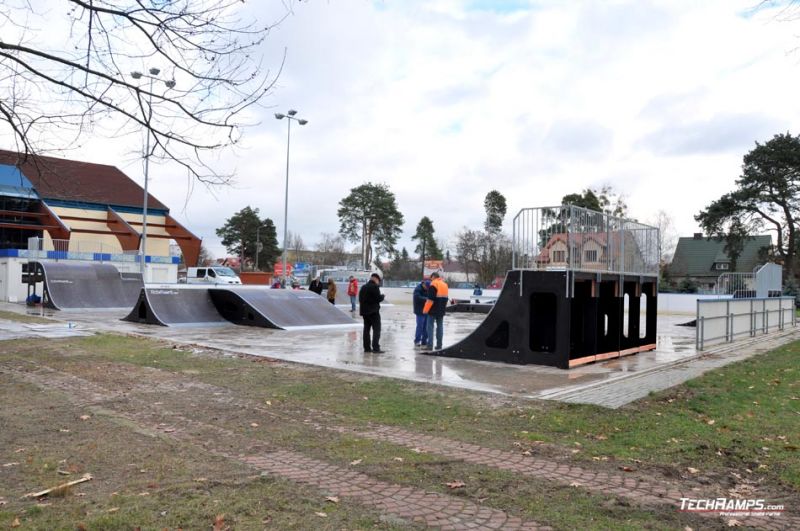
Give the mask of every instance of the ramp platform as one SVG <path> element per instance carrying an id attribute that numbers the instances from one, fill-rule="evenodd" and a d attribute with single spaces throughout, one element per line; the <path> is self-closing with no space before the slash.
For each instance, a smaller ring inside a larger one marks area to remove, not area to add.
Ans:
<path id="1" fill-rule="evenodd" d="M 185 288 L 179 289 L 164 286 L 141 289 L 138 300 L 129 315 L 122 319 L 127 321 L 166 326 L 210 326 L 231 324 L 219 312 L 213 302 L 207 287 L 192 289 Z"/>
<path id="2" fill-rule="evenodd" d="M 108 264 L 51 262 L 33 262 L 32 266 L 37 273 L 41 273 L 44 284 L 43 302 L 49 307 L 57 310 L 131 308 L 135 303 L 143 286 L 141 273 L 120 273 L 115 266 Z"/>
<path id="3" fill-rule="evenodd" d="M 656 278 L 567 271 L 554 272 L 514 270 L 508 272 L 501 294 L 486 318 L 474 332 L 455 345 L 430 353 L 430 355 L 512 363 L 547 365 L 566 369 L 585 364 L 656 349 L 656 321 L 657 299 Z"/>
<path id="4" fill-rule="evenodd" d="M 235 324 L 285 329 L 332 327 L 352 327 L 355 323 L 351 317 L 328 302 L 322 297 L 308 291 L 278 290 L 255 288 L 225 288 L 215 287 L 209 289 L 212 300 L 222 316 Z"/>

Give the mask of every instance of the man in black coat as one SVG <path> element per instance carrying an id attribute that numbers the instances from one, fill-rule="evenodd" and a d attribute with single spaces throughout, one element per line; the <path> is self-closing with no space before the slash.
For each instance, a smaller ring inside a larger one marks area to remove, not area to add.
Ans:
<path id="1" fill-rule="evenodd" d="M 364 352 L 382 353 L 380 346 L 381 323 L 380 314 L 380 302 L 384 301 L 384 296 L 380 291 L 379 287 L 381 279 L 377 273 L 373 273 L 370 277 L 370 281 L 365 283 L 359 291 L 359 301 L 360 315 L 362 316 L 364 324 L 363 337 Z M 372 332 L 372 338 L 370 339 L 370 332 Z"/>
<path id="2" fill-rule="evenodd" d="M 311 291 L 319 295 L 321 295 L 323 288 L 322 282 L 320 280 L 319 276 L 315 276 L 308 288 L 310 292 Z"/>

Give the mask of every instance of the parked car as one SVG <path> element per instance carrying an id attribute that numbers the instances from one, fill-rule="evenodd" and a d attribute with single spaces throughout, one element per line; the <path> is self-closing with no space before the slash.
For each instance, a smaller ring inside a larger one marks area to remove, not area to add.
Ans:
<path id="1" fill-rule="evenodd" d="M 231 268 L 223 266 L 212 266 L 208 267 L 191 267 L 187 269 L 186 283 L 203 283 L 226 284 L 242 284 L 241 280 Z"/>

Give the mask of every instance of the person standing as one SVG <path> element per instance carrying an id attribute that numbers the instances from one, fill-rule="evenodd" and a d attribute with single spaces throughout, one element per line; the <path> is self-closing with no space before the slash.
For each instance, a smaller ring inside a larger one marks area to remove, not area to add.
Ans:
<path id="1" fill-rule="evenodd" d="M 370 276 L 370 280 L 363 285 L 359 292 L 359 310 L 364 322 L 363 337 L 363 342 L 364 352 L 381 353 L 385 352 L 380 347 L 381 322 L 380 313 L 380 302 L 384 301 L 384 296 L 380 291 L 380 287 L 381 278 L 376 272 Z"/>
<path id="2" fill-rule="evenodd" d="M 356 302 L 359 291 L 358 288 L 358 282 L 356 278 L 352 275 L 349 277 L 349 281 L 347 291 L 347 295 L 349 296 L 351 304 L 351 312 L 356 312 Z"/>
<path id="3" fill-rule="evenodd" d="M 309 286 L 309 291 L 311 291 L 319 295 L 321 295 L 323 289 L 323 285 L 318 275 L 314 277 L 314 278 Z"/>
<path id="4" fill-rule="evenodd" d="M 337 291 L 337 287 L 335 282 L 333 278 L 329 278 L 327 288 L 327 300 L 333 305 L 335 305 L 335 300 Z"/>
<path id="5" fill-rule="evenodd" d="M 419 283 L 415 288 L 413 294 L 413 311 L 416 317 L 416 325 L 414 341 L 415 347 L 422 347 L 426 345 L 428 336 L 427 331 L 427 316 L 422 312 L 427 298 L 428 287 L 432 283 L 427 279 Z"/>
<path id="6" fill-rule="evenodd" d="M 427 341 L 426 350 L 434 350 L 433 345 L 434 323 L 436 327 L 436 345 L 435 350 L 441 350 L 443 338 L 443 320 L 446 310 L 449 292 L 448 286 L 440 277 L 438 272 L 431 273 L 431 283 L 427 291 L 427 298 L 422 312 L 427 315 Z"/>

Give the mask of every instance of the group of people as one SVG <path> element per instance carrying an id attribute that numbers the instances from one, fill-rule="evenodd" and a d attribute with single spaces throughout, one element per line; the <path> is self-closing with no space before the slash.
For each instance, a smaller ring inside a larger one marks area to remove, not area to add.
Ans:
<path id="1" fill-rule="evenodd" d="M 351 275 L 348 281 L 347 294 L 349 297 L 351 305 L 351 312 L 355 312 L 356 308 L 356 300 L 358 293 L 358 282 L 356 278 Z M 329 278 L 327 284 L 326 298 L 330 303 L 335 305 L 335 302 L 338 288 L 333 278 Z M 308 290 L 320 295 L 322 294 L 323 288 L 323 284 L 317 275 L 310 284 Z"/>
<path id="2" fill-rule="evenodd" d="M 448 286 L 436 271 L 428 279 L 423 280 L 413 291 L 413 310 L 416 317 L 416 325 L 414 342 L 415 348 L 426 350 L 441 350 L 443 338 L 443 321 L 448 301 Z M 355 312 L 357 299 L 359 306 L 359 313 L 363 320 L 363 348 L 366 353 L 384 353 L 380 346 L 381 328 L 380 305 L 385 296 L 380 292 L 381 276 L 377 273 L 372 273 L 369 280 L 360 289 L 356 277 L 349 276 L 347 291 L 351 305 L 351 312 Z M 331 304 L 335 304 L 337 285 L 331 277 L 327 284 L 326 298 Z M 321 296 L 324 286 L 319 277 L 315 277 L 307 289 Z"/>
<path id="3" fill-rule="evenodd" d="M 413 310 L 416 317 L 416 325 L 414 341 L 415 348 L 420 348 L 424 350 L 441 350 L 443 338 L 443 321 L 448 301 L 449 291 L 448 285 L 440 276 L 438 272 L 433 272 L 429 280 L 424 280 L 416 286 L 413 295 Z M 434 327 L 435 329 L 435 349 L 434 346 Z"/>
<path id="4" fill-rule="evenodd" d="M 416 318 L 416 325 L 414 342 L 415 348 L 420 348 L 424 350 L 441 350 L 443 339 L 443 321 L 446 311 L 449 293 L 448 285 L 440 276 L 438 272 L 433 272 L 430 279 L 423 280 L 415 289 L 413 293 L 413 307 Z M 385 352 L 380 347 L 381 324 L 380 311 L 380 304 L 384 299 L 384 295 L 380 291 L 381 278 L 377 273 L 373 273 L 368 281 L 359 292 L 360 314 L 364 322 L 363 341 L 364 352 L 379 353 Z"/>

